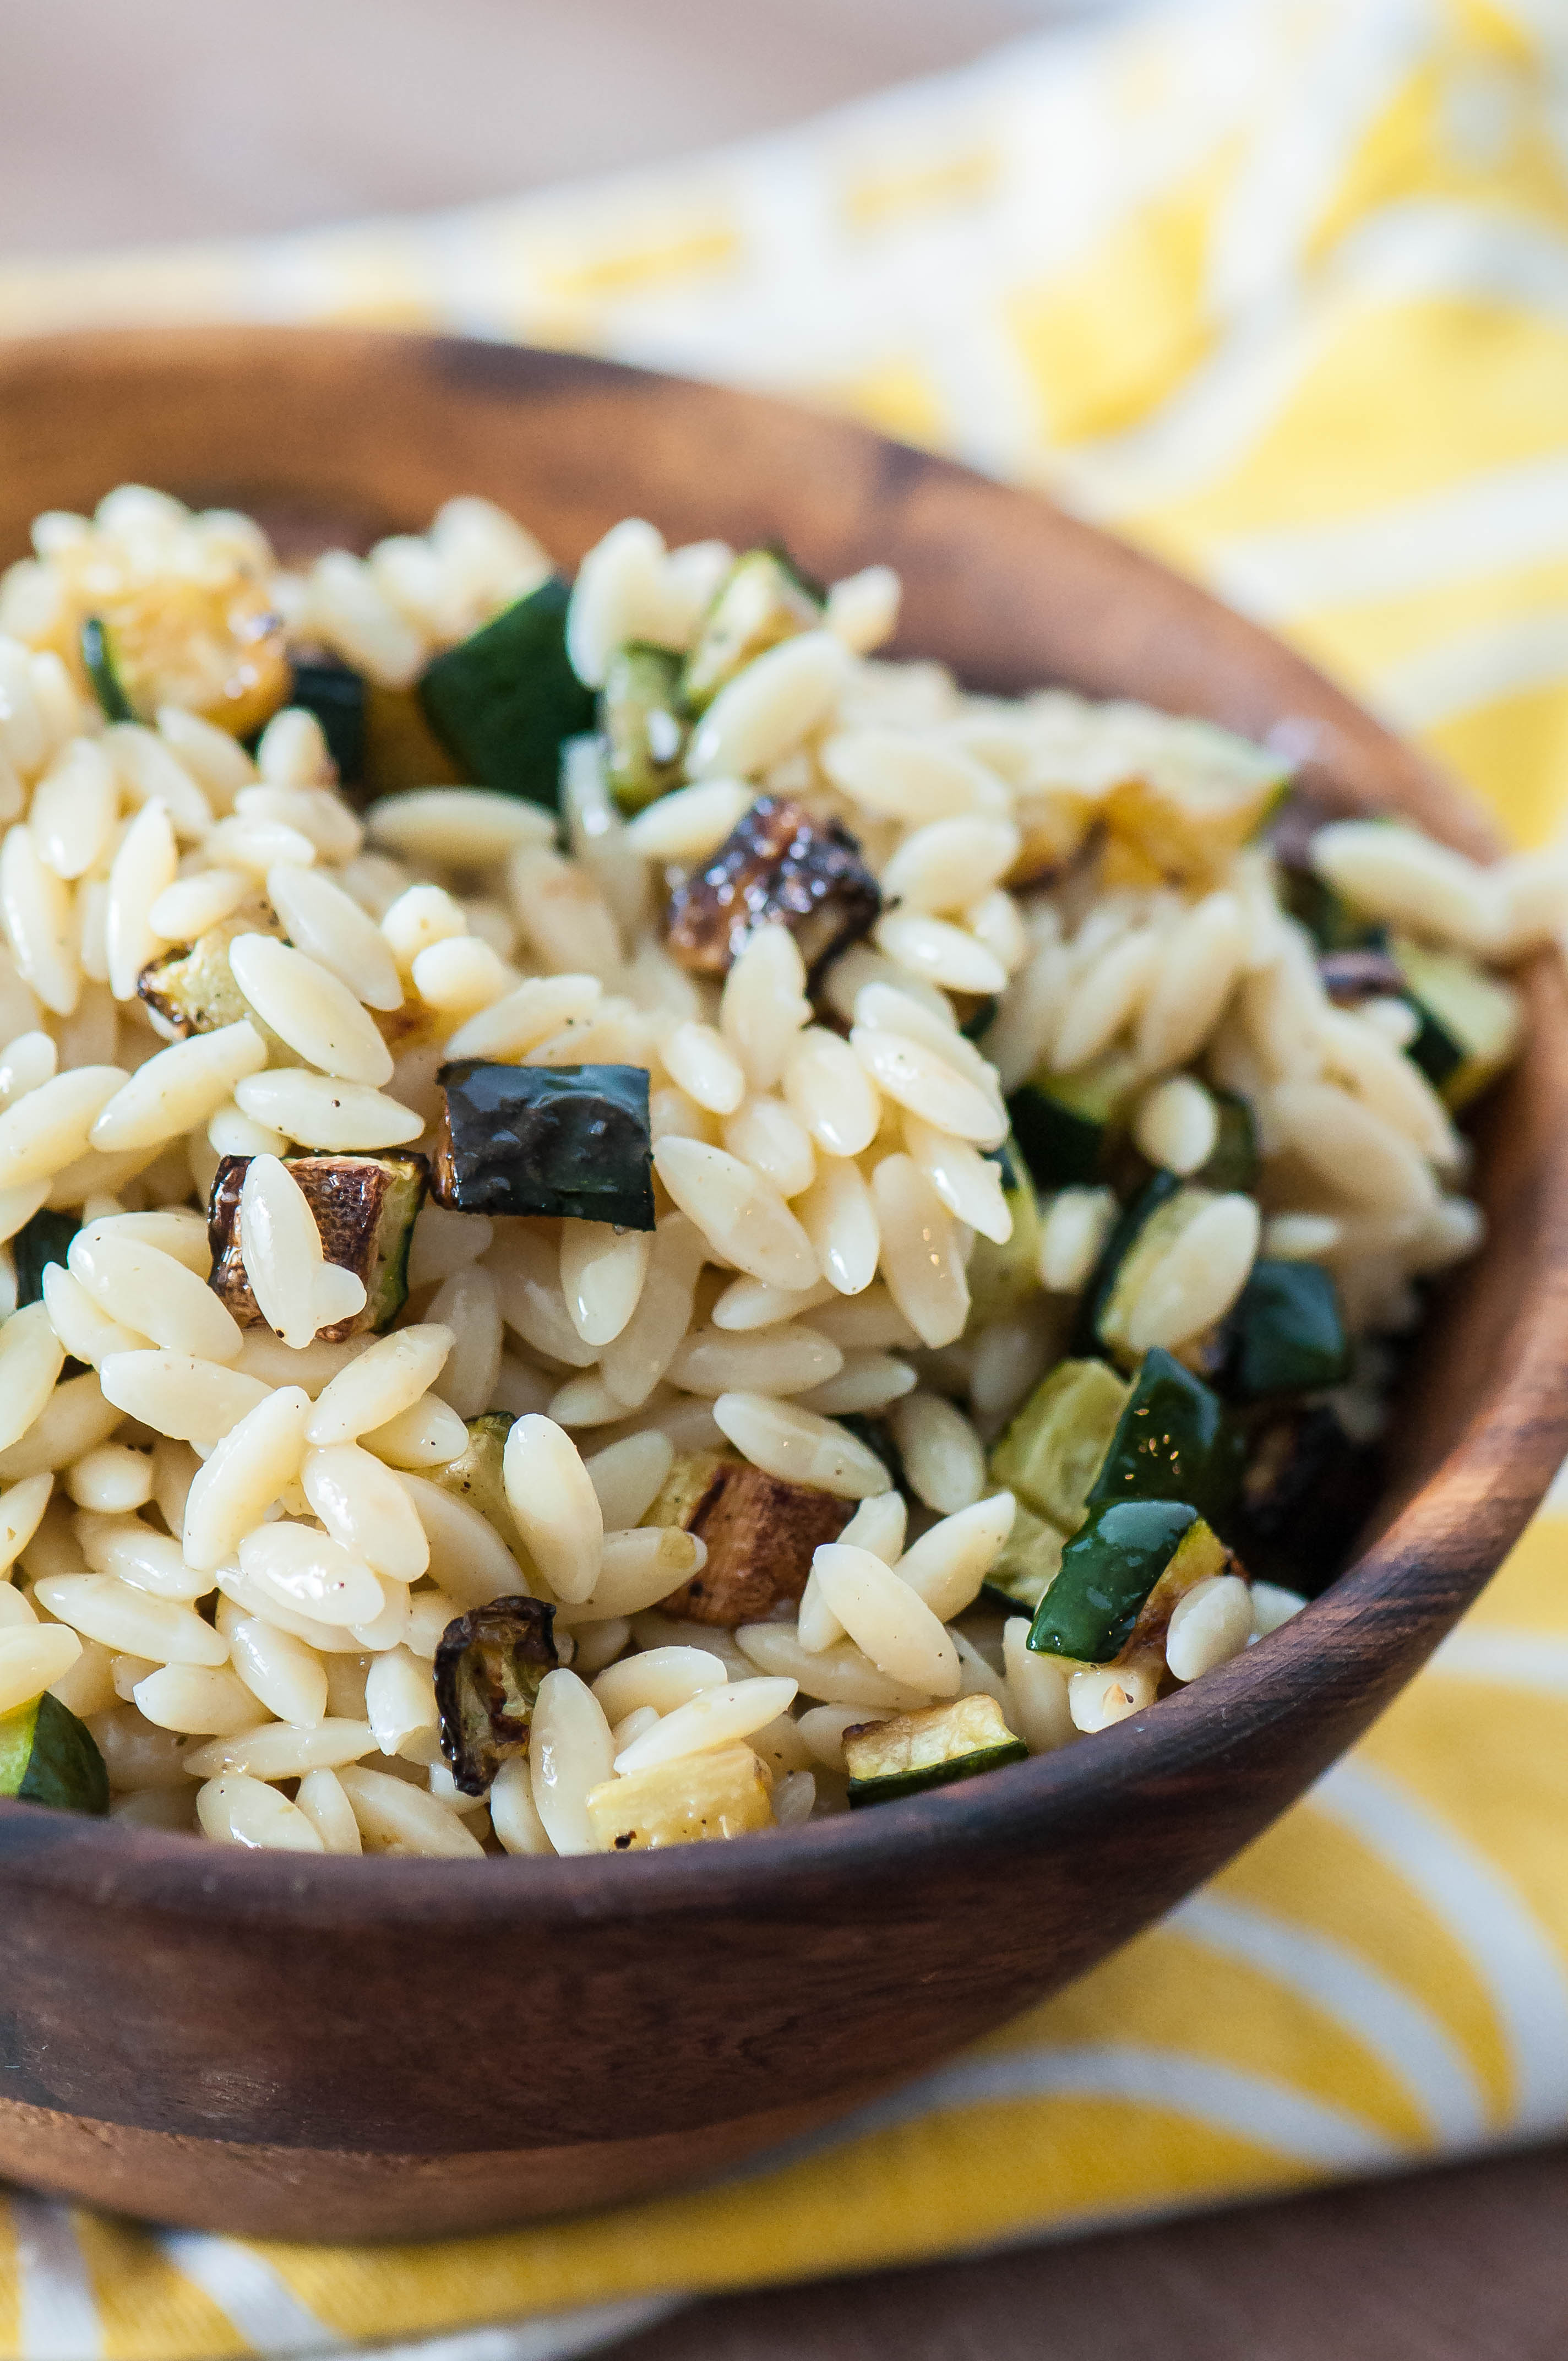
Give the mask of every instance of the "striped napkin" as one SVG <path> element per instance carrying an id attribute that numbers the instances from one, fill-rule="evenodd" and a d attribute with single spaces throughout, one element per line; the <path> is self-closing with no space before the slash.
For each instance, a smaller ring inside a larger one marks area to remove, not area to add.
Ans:
<path id="1" fill-rule="evenodd" d="M 1521 844 L 1551 838 L 1568 801 L 1568 28 L 1561 0 L 1210 0 L 1103 30 L 1047 36 L 771 140 L 652 172 L 445 215 L 240 246 L 0 269 L 0 332 L 109 321 L 245 318 L 441 327 L 568 346 L 766 387 L 839 408 L 1058 496 L 1152 547 L 1275 627 L 1467 779 Z M 1568 2112 L 1568 1493 L 1545 1510 L 1480 1605 L 1359 1750 L 1205 1892 L 1073 1988 L 913 2088 L 716 2189 L 434 2247 L 316 2250 L 156 2233 L 18 2196 L 0 2207 L 0 2356 L 140 2361 L 334 2352 L 358 2339 L 439 2337 L 426 2361 L 543 2361 L 613 2339 L 692 2292 L 927 2257 L 1255 2193 L 1562 2130 Z"/>

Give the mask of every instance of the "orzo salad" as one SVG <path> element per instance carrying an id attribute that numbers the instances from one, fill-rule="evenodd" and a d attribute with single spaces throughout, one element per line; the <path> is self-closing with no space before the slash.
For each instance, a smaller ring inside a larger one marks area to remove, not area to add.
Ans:
<path id="1" fill-rule="evenodd" d="M 1277 754 L 1201 722 L 1048 689 L 1012 701 L 967 694 L 935 663 L 879 661 L 899 603 L 885 566 L 820 587 L 778 549 L 669 548 L 645 522 L 618 524 L 567 582 L 526 531 L 485 500 L 452 500 L 428 532 L 288 568 L 252 521 L 126 486 L 88 516 L 45 514 L 0 603 L 0 1791 L 247 1847 L 444 1856 L 621 1850 L 743 1835 L 934 1788 L 1097 1733 L 1237 1654 L 1334 1577 L 1375 1497 L 1389 1389 L 1430 1281 L 1479 1241 L 1459 1115 L 1517 1054 L 1521 1004 L 1504 970 L 1562 927 L 1568 882 L 1548 855 L 1479 866 L 1401 825 L 1314 811 Z"/>

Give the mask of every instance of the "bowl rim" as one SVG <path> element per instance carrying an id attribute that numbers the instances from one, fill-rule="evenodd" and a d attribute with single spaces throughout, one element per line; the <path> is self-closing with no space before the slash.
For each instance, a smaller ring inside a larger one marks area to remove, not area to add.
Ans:
<path id="1" fill-rule="evenodd" d="M 660 1849 L 656 1854 L 397 1859 L 254 1851 L 0 1797 L 0 1870 L 6 1878 L 159 1909 L 245 1922 L 517 1925 L 677 1917 L 723 1905 L 783 1915 L 810 1891 L 906 1878 L 923 1861 L 962 1851 L 1001 1855 L 1089 1801 L 1102 1813 L 1135 1799 L 1151 1778 L 1170 1778 L 1276 1721 L 1340 1678 L 1386 1702 L 1480 1590 L 1538 1506 L 1568 1445 L 1568 1141 L 1545 1178 L 1539 1233 L 1556 1241 L 1535 1295 L 1509 1329 L 1506 1359 L 1463 1433 L 1388 1526 L 1321 1595 L 1256 1646 L 1094 1739 L 872 1812 L 839 1814 L 750 1839 Z M 798 432 L 808 412 L 760 395 L 583 356 L 404 331 L 247 326 L 72 331 L 18 340 L 0 354 L 0 379 L 49 357 L 85 367 L 152 352 L 197 366 L 222 348 L 375 347 L 515 358 L 521 385 L 531 369 L 566 368 L 587 379 L 787 415 Z M 1325 717 L 1349 720 L 1398 807 L 1421 796 L 1423 824 L 1473 852 L 1489 837 L 1471 800 L 1288 648 L 1291 684 Z M 901 486 L 927 478 L 956 479 L 1016 504 L 1052 506 L 1036 491 L 996 480 L 841 418 L 812 421 L 896 472 Z M 1073 531 L 1114 547 L 1141 581 L 1179 588 L 1190 607 L 1278 666 L 1283 643 L 1150 555 L 1072 519 Z M 1522 972 L 1531 1003 L 1531 1051 L 1540 1056 L 1543 1022 L 1568 1010 L 1563 981 L 1545 954 Z M 1555 1055 L 1558 1092 L 1568 1105 L 1568 1026 Z M 1318 1768 L 1342 1751 L 1330 1738 Z M 1414 1650 L 1395 1643 L 1419 1625 Z"/>

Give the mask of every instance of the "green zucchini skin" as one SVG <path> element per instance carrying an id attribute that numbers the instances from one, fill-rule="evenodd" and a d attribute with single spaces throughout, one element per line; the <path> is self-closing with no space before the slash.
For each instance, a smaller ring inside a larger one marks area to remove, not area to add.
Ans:
<path id="1" fill-rule="evenodd" d="M 1190 1177 L 1195 1183 L 1223 1193 L 1252 1191 L 1257 1182 L 1260 1162 L 1255 1120 L 1246 1101 L 1234 1093 L 1215 1088 L 1212 1093 L 1218 1113 L 1218 1132 L 1215 1146 L 1205 1164 Z"/>
<path id="2" fill-rule="evenodd" d="M 1077 1074 L 1062 1076 L 1039 1069 L 1007 1099 L 1013 1134 L 1034 1179 L 1044 1191 L 1091 1184 L 1104 1177 L 1135 1080 L 1132 1060 L 1114 1052 Z"/>
<path id="3" fill-rule="evenodd" d="M 1329 1403 L 1284 1405 L 1262 1412 L 1252 1435 L 1250 1457 L 1239 1496 L 1227 1533 L 1251 1575 L 1316 1598 L 1340 1573 L 1383 1488 L 1386 1472 L 1381 1446 L 1352 1439 Z"/>
<path id="4" fill-rule="evenodd" d="M 0 1795 L 95 1816 L 108 1814 L 109 1788 L 104 1761 L 89 1729 L 53 1696 L 46 1691 L 31 1703 L 0 1719 Z"/>
<path id="5" fill-rule="evenodd" d="M 1138 1195 L 1119 1215 L 1080 1301 L 1069 1350 L 1079 1358 L 1103 1353 L 1098 1323 L 1114 1285 L 1121 1265 L 1146 1223 L 1184 1185 L 1174 1173 L 1157 1171 Z"/>
<path id="6" fill-rule="evenodd" d="M 981 1750 L 914 1771 L 864 1781 L 850 1780 L 847 1799 L 852 1810 L 923 1793 L 1028 1759 L 1026 1746 L 1020 1739 L 1006 1743 Z"/>
<path id="7" fill-rule="evenodd" d="M 1399 974 L 1403 994 L 1419 1020 L 1419 1031 L 1408 1053 L 1453 1113 L 1480 1095 L 1513 1057 L 1520 1028 L 1519 1005 L 1511 988 L 1463 954 L 1437 950 L 1397 935 L 1389 939 L 1388 951 Z"/>
<path id="8" fill-rule="evenodd" d="M 650 1232 L 654 1226 L 648 1069 L 617 1065 L 527 1068 L 472 1059 L 449 1061 L 436 1071 L 445 1107 L 434 1160 L 434 1196 L 444 1204 L 462 1211 L 580 1218 Z"/>
<path id="9" fill-rule="evenodd" d="M 1089 1513 L 1113 1502 L 1153 1499 L 1178 1499 L 1193 1506 L 1210 1524 L 1223 1530 L 1239 1492 L 1245 1442 L 1227 1418 L 1219 1395 L 1166 1351 L 1156 1346 L 1146 1355 L 1086 1503 Z"/>
<path id="10" fill-rule="evenodd" d="M 687 728 L 681 710 L 679 687 L 683 659 L 678 653 L 646 642 L 630 642 L 619 649 L 611 658 L 598 702 L 599 727 L 606 745 L 608 780 L 620 806 L 626 811 L 639 811 L 677 784 Z"/>
<path id="11" fill-rule="evenodd" d="M 320 725 L 341 785 L 345 789 L 362 785 L 365 774 L 366 720 L 366 684 L 364 678 L 346 664 L 329 659 L 308 661 L 294 659 L 289 705 L 312 712 Z"/>
<path id="12" fill-rule="evenodd" d="M 595 696 L 576 679 L 566 653 L 565 625 L 571 590 L 564 579 L 554 576 L 466 641 L 433 659 L 419 683 L 419 699 L 428 723 L 470 782 L 557 809 L 561 749 L 565 741 L 594 729 Z"/>
<path id="13" fill-rule="evenodd" d="M 16 1234 L 11 1243 L 16 1279 L 16 1308 L 42 1300 L 42 1271 L 50 1262 L 65 1266 L 69 1248 L 79 1226 L 76 1215 L 50 1211 L 47 1207 L 38 1210 Z"/>
<path id="14" fill-rule="evenodd" d="M 678 686 L 682 708 L 689 716 L 697 717 L 750 661 L 784 640 L 820 623 L 826 594 L 802 572 L 781 547 L 764 547 L 740 553 L 718 587 L 696 641 L 682 666 Z"/>
<path id="15" fill-rule="evenodd" d="M 1228 1397 L 1248 1404 L 1281 1396 L 1323 1391 L 1343 1383 L 1350 1375 L 1351 1353 L 1332 1276 L 1314 1264 L 1260 1257 L 1223 1324 L 1222 1386 Z"/>
<path id="16" fill-rule="evenodd" d="M 82 626 L 80 639 L 81 658 L 104 718 L 110 723 L 135 722 L 138 717 L 121 683 L 105 626 L 99 617 L 86 617 Z"/>
<path id="17" fill-rule="evenodd" d="M 1146 1600 L 1190 1529 L 1202 1521 L 1191 1503 L 1163 1499 L 1118 1499 L 1097 1506 L 1063 1549 L 1060 1570 L 1037 1607 L 1027 1642 L 1030 1650 L 1091 1664 L 1113 1660 L 1130 1636 Z"/>
<path id="18" fill-rule="evenodd" d="M 992 1482 L 1008 1489 L 1061 1532 L 1071 1531 L 1082 1516 L 1090 1492 L 1119 1428 L 1133 1389 L 1105 1363 L 1093 1357 L 1061 1361 L 1042 1378 L 1018 1410 L 992 1450 L 989 1467 Z"/>

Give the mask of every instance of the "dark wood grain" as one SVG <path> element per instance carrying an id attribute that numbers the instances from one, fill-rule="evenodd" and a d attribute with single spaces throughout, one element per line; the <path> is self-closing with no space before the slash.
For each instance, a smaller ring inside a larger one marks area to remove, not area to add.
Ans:
<path id="1" fill-rule="evenodd" d="M 1450 1293 L 1423 1348 L 1424 1394 L 1399 1433 L 1398 1512 L 1334 1591 L 1233 1666 L 1087 1745 L 970 1784 L 775 1838 L 629 1859 L 434 1864 L 247 1854 L 13 1806 L 0 1808 L 0 1987 L 10 2113 L 0 2114 L 0 2169 L 167 2218 L 321 2237 L 472 2227 L 712 2169 L 789 2119 L 798 2126 L 931 2061 L 1091 1964 L 1208 1875 L 1298 1794 L 1372 1719 L 1476 1593 L 1528 1518 L 1568 1442 L 1568 1011 L 1554 964 L 1528 978 L 1535 1027 L 1527 1058 L 1497 1099 L 1481 1177 L 1490 1244 Z M 1351 804 L 1408 810 L 1453 841 L 1486 847 L 1478 818 L 1380 729 L 1282 647 L 1146 561 L 1034 500 L 842 424 L 757 400 L 565 357 L 455 342 L 261 330 L 39 342 L 0 356 L 0 556 L 19 547 L 34 510 L 86 504 L 124 476 L 247 504 L 279 497 L 378 529 L 417 525 L 454 489 L 488 491 L 524 516 L 568 565 L 620 514 L 646 512 L 674 536 L 782 537 L 818 574 L 888 558 L 908 586 L 905 642 L 1002 688 L 1057 678 L 1290 738 Z"/>
<path id="2" fill-rule="evenodd" d="M 1568 2336 L 1568 2254 L 1561 2231 L 1568 2199 L 1568 2151 L 1559 2148 L 1220 2213 L 938 2266 L 762 2291 L 706 2301 L 612 2347 L 605 2361 L 1559 2361 Z"/>

